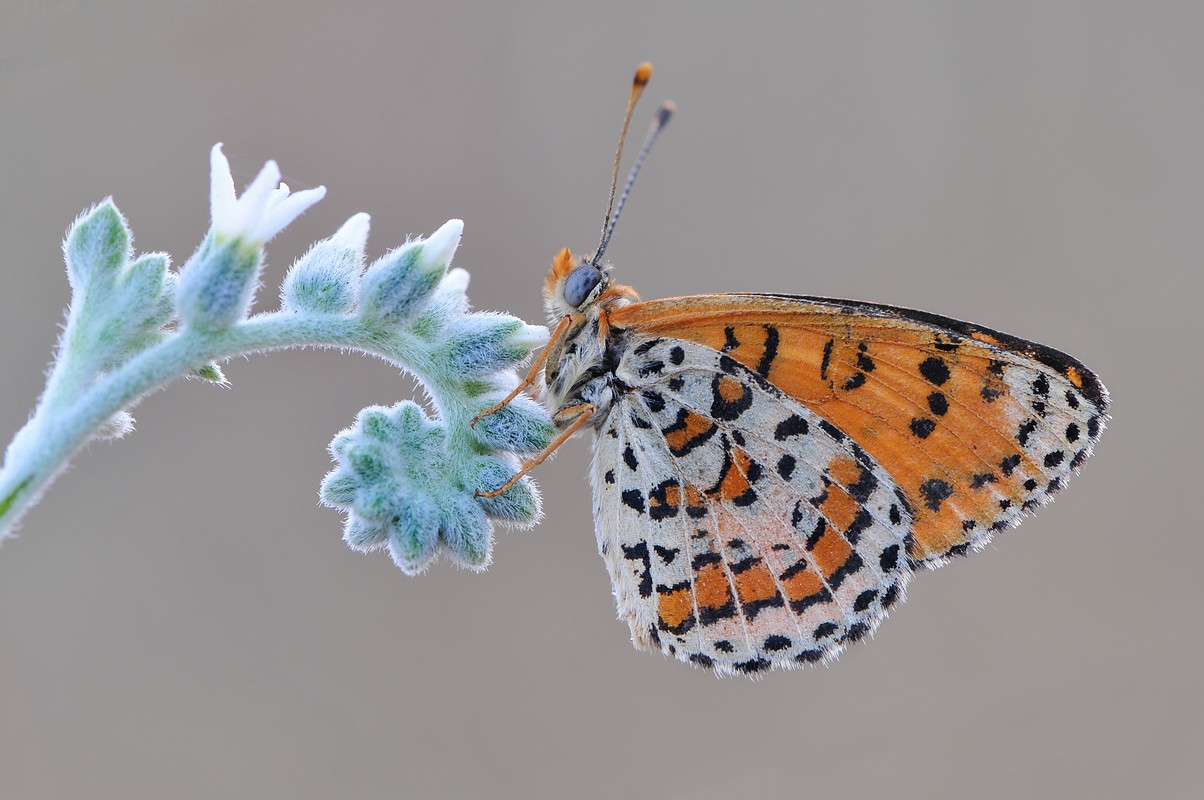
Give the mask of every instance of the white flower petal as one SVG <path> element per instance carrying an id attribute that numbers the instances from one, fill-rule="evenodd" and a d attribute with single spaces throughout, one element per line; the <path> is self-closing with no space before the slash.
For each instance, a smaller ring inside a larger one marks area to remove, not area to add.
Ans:
<path id="1" fill-rule="evenodd" d="M 211 222 L 214 229 L 224 230 L 228 229 L 236 204 L 235 190 L 228 160 L 222 151 L 222 143 L 217 143 L 212 147 L 210 156 L 211 168 L 210 205 L 211 209 Z"/>
<path id="2" fill-rule="evenodd" d="M 290 195 L 269 207 L 258 217 L 250 234 L 252 239 L 262 242 L 267 242 L 309 208 L 325 196 L 326 191 L 324 185 L 312 189 L 304 190 Z"/>
<path id="3" fill-rule="evenodd" d="M 249 233 L 264 215 L 280 181 L 280 172 L 275 160 L 269 160 L 249 186 L 244 191 L 238 201 L 239 232 Z"/>
<path id="4" fill-rule="evenodd" d="M 228 162 L 222 150 L 222 146 L 219 142 L 211 150 L 211 173 L 210 200 L 213 231 L 231 239 L 246 239 L 259 244 L 267 242 L 308 208 L 324 196 L 326 190 L 322 187 L 292 194 L 288 185 L 280 181 L 280 170 L 275 161 L 269 160 L 239 198 L 236 194 Z"/>

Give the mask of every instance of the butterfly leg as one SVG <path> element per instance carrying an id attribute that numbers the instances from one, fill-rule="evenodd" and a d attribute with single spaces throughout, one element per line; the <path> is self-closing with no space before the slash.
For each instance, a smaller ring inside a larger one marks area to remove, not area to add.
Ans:
<path id="1" fill-rule="evenodd" d="M 489 491 L 475 491 L 477 497 L 495 497 L 502 494 L 549 457 L 590 419 L 596 409 L 594 403 L 583 403 L 562 410 L 555 415 L 554 421 L 559 423 L 565 420 L 570 420 L 562 432 L 540 453 L 522 465 L 517 473 L 500 488 Z"/>
<path id="2" fill-rule="evenodd" d="M 494 405 L 480 412 L 471 419 L 469 427 L 474 427 L 480 419 L 492 415 L 507 405 L 524 390 L 534 383 L 558 340 L 562 337 L 572 317 L 565 315 L 560 321 L 538 357 L 532 363 L 525 378 L 502 400 Z"/>

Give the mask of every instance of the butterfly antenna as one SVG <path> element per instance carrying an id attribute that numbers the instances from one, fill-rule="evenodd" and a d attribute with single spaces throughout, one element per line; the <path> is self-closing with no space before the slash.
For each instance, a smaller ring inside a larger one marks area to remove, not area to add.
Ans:
<path id="1" fill-rule="evenodd" d="M 602 228 L 603 233 L 598 250 L 592 261 L 596 262 L 603 252 L 605 245 L 606 234 L 609 229 L 614 207 L 618 173 L 624 144 L 634 108 L 651 77 L 652 71 L 652 63 L 645 61 L 638 65 L 634 78 L 625 114 L 614 161 L 608 206 Z"/>
<path id="2" fill-rule="evenodd" d="M 671 101 L 666 101 L 658 109 L 657 114 L 650 128 L 625 184 L 623 191 L 604 231 L 598 251 L 591 262 L 596 265 L 603 254 L 615 229 L 622 209 L 629 195 L 637 175 L 653 144 L 660 132 L 668 122 L 675 110 L 675 104 Z"/>

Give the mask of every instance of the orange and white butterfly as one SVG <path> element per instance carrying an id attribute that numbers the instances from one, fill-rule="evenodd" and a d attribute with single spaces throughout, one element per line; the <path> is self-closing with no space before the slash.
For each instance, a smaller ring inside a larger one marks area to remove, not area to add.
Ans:
<path id="1" fill-rule="evenodd" d="M 544 364 L 544 397 L 562 434 L 523 473 L 587 424 L 596 434 L 591 478 L 598 545 L 610 574 L 620 617 L 629 622 L 633 643 L 727 675 L 827 661 L 874 629 L 904 592 L 913 571 L 982 548 L 998 530 L 1017 524 L 1026 512 L 1049 501 L 1089 456 L 1106 420 L 1108 396 L 1097 376 L 1076 359 L 1046 346 L 934 314 L 861 302 L 789 295 L 723 294 L 641 301 L 632 288 L 614 283 L 599 259 L 618 214 L 608 218 L 597 255 L 574 258 L 566 248 L 556 256 L 544 286 L 545 307 L 556 330 L 529 378 Z M 663 108 L 628 181 L 627 189 L 670 109 Z M 641 64 L 627 116 L 651 70 Z"/>

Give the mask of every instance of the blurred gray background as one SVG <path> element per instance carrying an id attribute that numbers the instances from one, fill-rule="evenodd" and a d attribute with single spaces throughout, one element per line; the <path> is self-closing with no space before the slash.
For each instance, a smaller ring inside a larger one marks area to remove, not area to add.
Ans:
<path id="1" fill-rule="evenodd" d="M 207 150 L 223 140 L 240 188 L 272 157 L 294 189 L 325 183 L 329 197 L 271 244 L 259 308 L 272 308 L 287 264 L 357 210 L 373 214 L 372 255 L 458 216 L 467 224 L 456 264 L 471 270 L 474 302 L 540 321 L 539 288 L 557 248 L 592 249 L 601 220 L 615 138 L 633 67 L 647 57 L 657 69 L 632 131 L 638 140 L 658 100 L 674 98 L 680 110 L 651 158 L 609 252 L 618 276 L 651 298 L 698 291 L 776 291 L 863 298 L 969 319 L 1067 350 L 1098 370 L 1113 393 L 1115 418 L 1093 460 L 1057 502 L 977 556 L 921 576 L 878 635 L 827 668 L 727 681 L 631 649 L 593 539 L 584 439 L 539 472 L 547 519 L 531 532 L 501 531 L 490 571 L 474 575 L 441 562 L 422 578 L 405 578 L 384 555 L 355 555 L 340 542 L 340 517 L 315 503 L 329 440 L 364 406 L 413 396 L 413 383 L 373 359 L 296 351 L 228 364 L 231 390 L 180 382 L 140 405 L 135 436 L 87 449 L 0 551 L 0 796 L 16 798 L 389 797 L 524 798 L 943 797 L 1199 797 L 1202 776 L 1201 522 L 1188 513 L 1200 490 L 1200 274 L 1204 240 L 1204 6 L 1197 2 L 660 4 L 422 3 L 102 3 L 6 0 L 0 6 L 0 439 L 7 441 L 34 405 L 68 297 L 59 240 L 78 211 L 111 193 L 132 224 L 139 247 L 186 259 L 207 229 Z"/>

